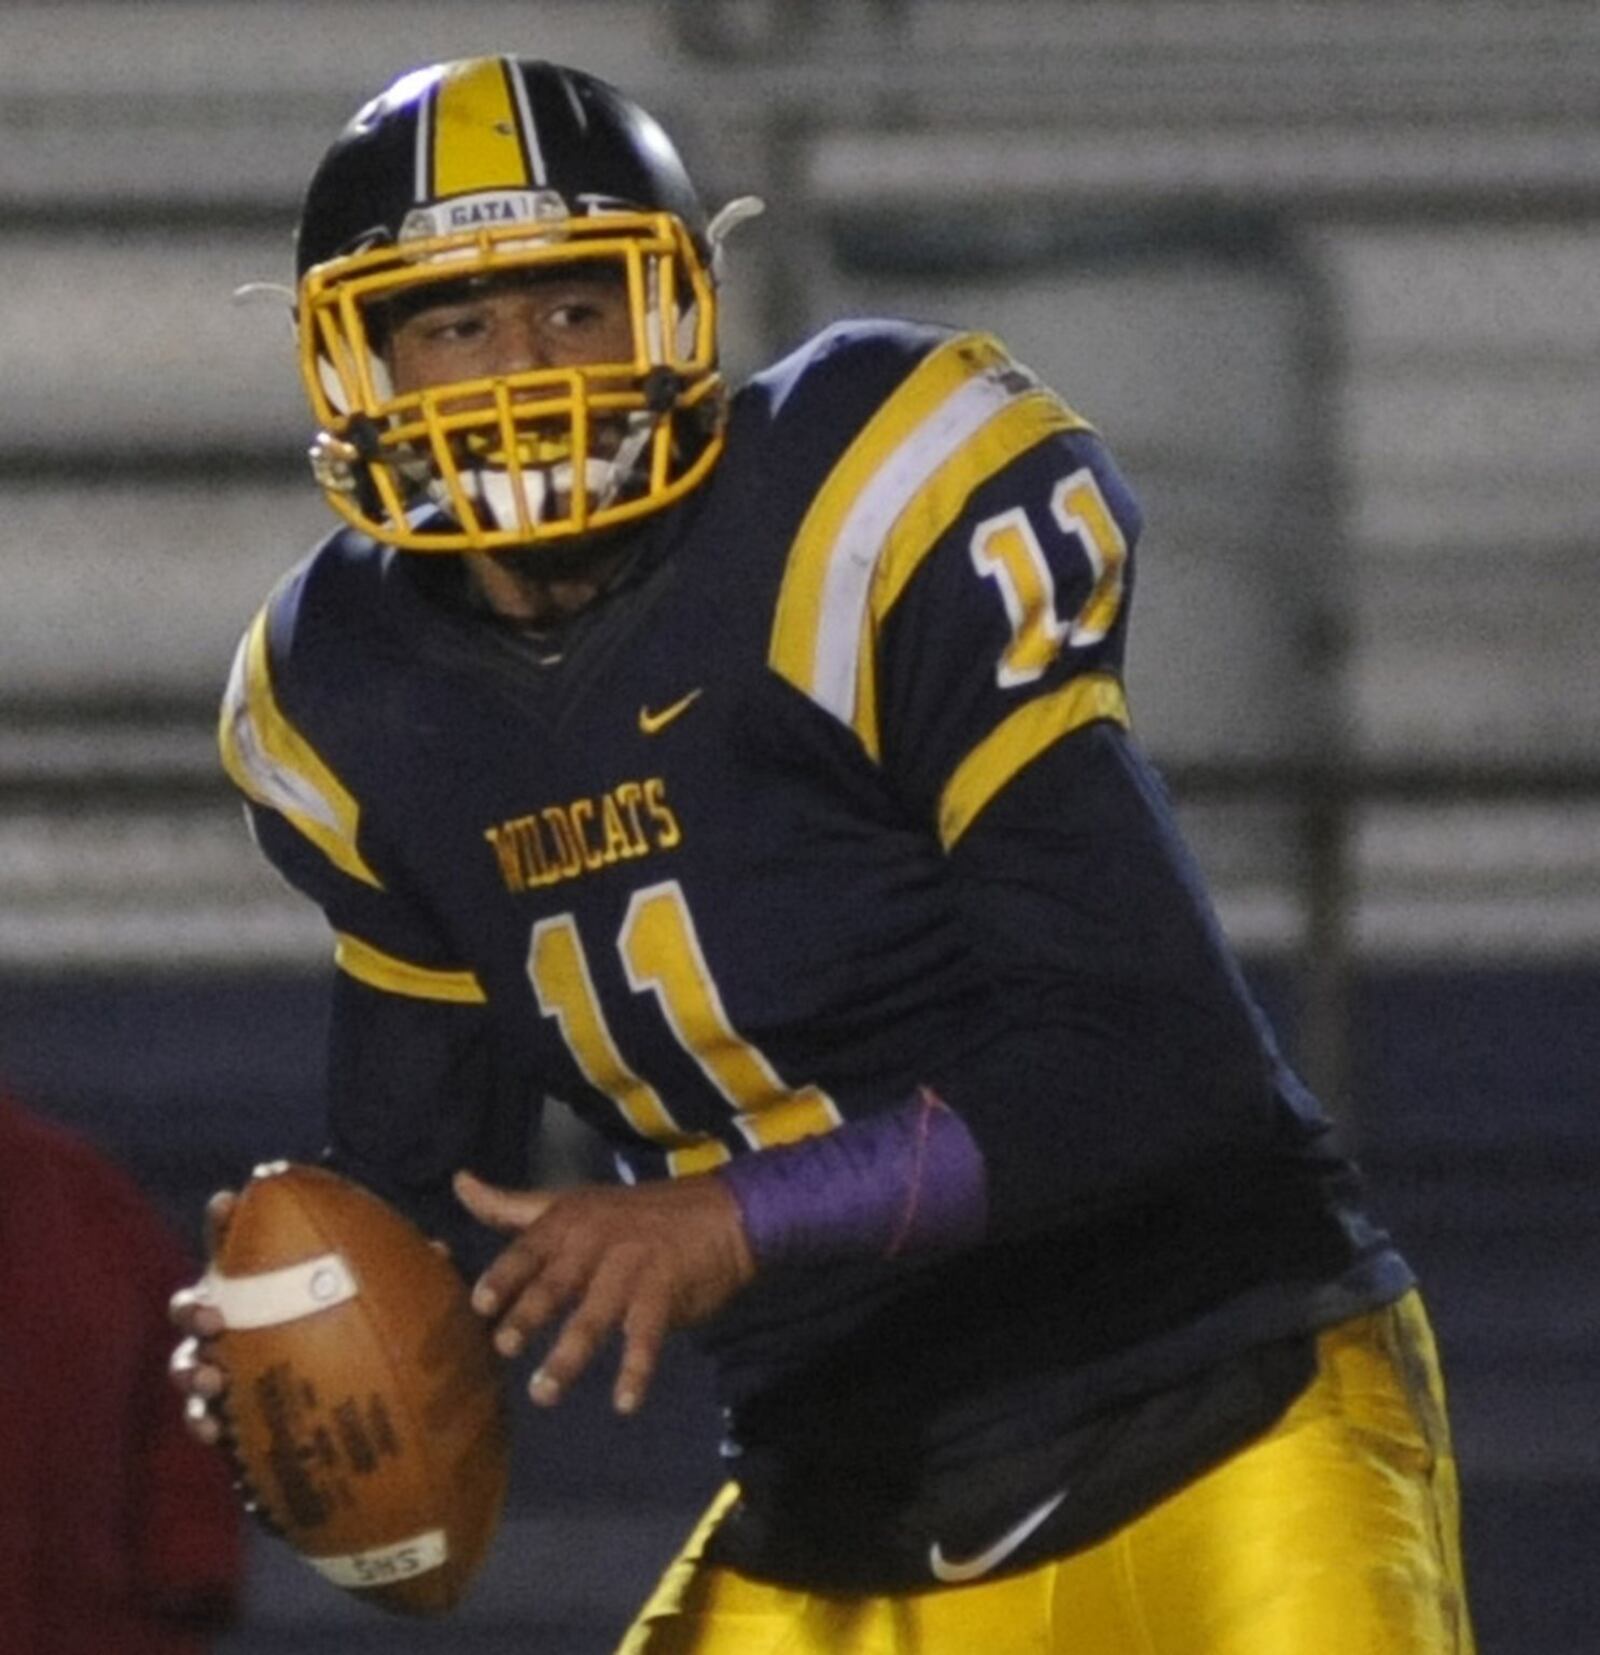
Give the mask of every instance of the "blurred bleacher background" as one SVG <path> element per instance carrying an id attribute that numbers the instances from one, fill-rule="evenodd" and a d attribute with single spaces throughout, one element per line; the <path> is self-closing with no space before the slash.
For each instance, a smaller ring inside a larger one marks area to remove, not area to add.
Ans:
<path id="1" fill-rule="evenodd" d="M 1294 1053 L 1349 1129 L 1388 1217 L 1424 1276 L 1447 1362 L 1466 1490 L 1468 1562 L 1484 1655 L 1577 1655 L 1600 1648 L 1593 1562 L 1600 1536 L 1600 415 L 1600 5 L 1573 0 L 450 0 L 7 0 L 0 25 L 0 1072 L 29 1100 L 83 1127 L 128 1166 L 192 1238 L 204 1194 L 270 1154 L 314 1152 L 327 945 L 320 922 L 253 853 L 213 759 L 213 710 L 235 638 L 274 578 L 329 522 L 301 461 L 307 431 L 282 304 L 231 300 L 241 282 L 288 279 L 297 194 L 324 146 L 363 98 L 409 66 L 505 49 L 573 62 L 616 81 L 664 117 L 713 203 L 754 190 L 770 210 L 736 238 L 724 338 L 734 368 L 754 368 L 838 313 L 906 313 L 992 327 L 1109 436 L 1149 515 L 1129 677 L 1137 721 L 1166 770 L 1233 937 Z M 680 1352 L 649 1418 L 617 1425 L 591 1387 L 557 1419 L 524 1424 L 512 1513 L 478 1593 L 447 1625 L 403 1628 L 347 1603 L 267 1542 L 255 1544 L 248 1616 L 223 1647 L 235 1655 L 402 1649 L 587 1655 L 607 1649 L 714 1479 L 714 1423 L 694 1358 Z M 589 1153 L 558 1120 L 540 1146 L 552 1174 L 586 1170 Z"/>

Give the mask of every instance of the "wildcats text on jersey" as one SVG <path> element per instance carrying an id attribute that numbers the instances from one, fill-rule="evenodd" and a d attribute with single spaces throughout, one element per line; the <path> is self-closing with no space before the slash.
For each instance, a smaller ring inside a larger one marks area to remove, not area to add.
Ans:
<path id="1" fill-rule="evenodd" d="M 506 889 L 516 894 L 570 880 L 611 865 L 676 848 L 682 841 L 682 828 L 666 800 L 666 782 L 661 776 L 623 782 L 600 796 L 550 805 L 484 829 L 484 837 L 492 848 Z"/>

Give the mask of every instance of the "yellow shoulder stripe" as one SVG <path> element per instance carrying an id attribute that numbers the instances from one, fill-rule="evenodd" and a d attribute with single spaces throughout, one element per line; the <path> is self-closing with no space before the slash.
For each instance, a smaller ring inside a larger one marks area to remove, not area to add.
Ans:
<path id="1" fill-rule="evenodd" d="M 352 977 L 380 990 L 413 998 L 468 1004 L 486 1004 L 487 997 L 474 973 L 468 970 L 442 970 L 420 966 L 388 954 L 348 933 L 336 933 L 335 965 Z"/>
<path id="2" fill-rule="evenodd" d="M 971 491 L 1051 431 L 1084 428 L 1084 422 L 1014 363 L 996 339 L 967 333 L 939 345 L 882 404 L 837 462 L 812 503 L 789 552 L 769 643 L 769 666 L 857 731 L 874 756 L 878 750 L 872 656 L 875 631 L 929 549 L 959 515 Z"/>
<path id="3" fill-rule="evenodd" d="M 1008 403 L 940 465 L 908 501 L 890 531 L 871 583 L 868 605 L 857 644 L 855 702 L 852 724 L 867 752 L 876 760 L 882 752 L 877 712 L 877 640 L 883 624 L 917 569 L 964 509 L 974 490 L 1051 433 L 1087 428 L 1086 423 L 1049 391 L 1037 390 Z"/>
<path id="4" fill-rule="evenodd" d="M 219 743 L 223 766 L 242 794 L 279 812 L 345 873 L 379 890 L 383 884 L 356 847 L 360 810 L 354 797 L 279 708 L 273 691 L 267 648 L 267 609 L 262 608 L 239 646 L 224 698 L 219 727 Z"/>
<path id="5" fill-rule="evenodd" d="M 879 619 L 888 613 L 926 556 L 961 513 L 973 490 L 1053 432 L 1089 429 L 1088 423 L 1050 392 L 1040 388 L 1008 402 L 962 446 L 948 456 L 907 503 L 894 524 L 874 577 L 870 607 Z"/>
<path id="6" fill-rule="evenodd" d="M 889 457 L 945 399 L 983 367 L 1004 360 L 999 343 L 982 335 L 951 339 L 931 353 L 878 409 L 836 464 L 815 497 L 791 548 L 775 616 L 768 656 L 773 669 L 810 694 L 817 675 L 815 655 L 824 606 L 827 577 L 852 510 Z"/>
<path id="7" fill-rule="evenodd" d="M 1109 673 L 1091 673 L 1075 679 L 1051 693 L 1029 700 L 1005 719 L 960 761 L 940 798 L 938 821 L 941 842 L 948 851 L 990 802 L 1018 772 L 1062 737 L 1095 721 L 1108 720 L 1127 728 L 1129 721 L 1124 692 L 1118 680 Z"/>

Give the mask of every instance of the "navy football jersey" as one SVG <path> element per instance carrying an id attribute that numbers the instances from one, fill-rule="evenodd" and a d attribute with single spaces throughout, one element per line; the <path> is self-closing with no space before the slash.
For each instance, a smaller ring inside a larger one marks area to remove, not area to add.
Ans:
<path id="1" fill-rule="evenodd" d="M 734 398 L 726 449 L 704 488 L 639 531 L 614 590 L 560 631 L 531 637 L 475 607 L 456 558 L 400 554 L 341 530 L 284 579 L 242 642 L 222 716 L 223 751 L 267 856 L 329 916 L 339 969 L 329 1097 L 333 1157 L 445 1232 L 458 1222 L 446 1181 L 458 1164 L 515 1179 L 530 1110 L 559 1097 L 604 1137 L 625 1179 L 689 1174 L 898 1105 L 928 1084 L 966 1121 L 987 1165 L 990 1223 L 984 1245 L 958 1256 L 765 1275 L 707 1331 L 741 1451 L 838 1468 L 838 1487 L 860 1486 L 865 1448 L 877 1467 L 1019 1452 L 1108 1408 L 1397 1295 L 1410 1281 L 1249 999 L 1152 772 L 1132 739 L 1121 673 L 1140 515 L 1100 436 L 991 338 L 891 322 L 831 328 Z"/>

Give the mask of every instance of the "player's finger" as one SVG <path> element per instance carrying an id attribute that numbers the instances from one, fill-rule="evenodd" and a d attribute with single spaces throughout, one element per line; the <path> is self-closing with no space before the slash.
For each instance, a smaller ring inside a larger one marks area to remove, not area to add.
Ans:
<path id="1" fill-rule="evenodd" d="M 519 1354 L 532 1334 L 545 1325 L 566 1305 L 585 1296 L 590 1284 L 593 1263 L 583 1257 L 570 1255 L 562 1258 L 541 1261 L 536 1273 L 529 1275 L 513 1290 L 498 1285 L 499 1277 L 489 1288 L 505 1305 L 494 1334 L 494 1344 L 501 1354 L 509 1357 Z M 475 1289 L 474 1304 L 478 1302 Z"/>
<path id="2" fill-rule="evenodd" d="M 184 1403 L 184 1426 L 194 1438 L 208 1446 L 214 1446 L 221 1440 L 222 1430 L 220 1423 L 210 1411 L 205 1398 L 191 1395 Z"/>
<path id="3" fill-rule="evenodd" d="M 524 1233 L 519 1236 L 485 1268 L 471 1290 L 470 1301 L 473 1309 L 484 1317 L 497 1316 L 517 1299 L 527 1285 L 536 1279 L 549 1263 L 542 1237 Z"/>
<path id="4" fill-rule="evenodd" d="M 479 1276 L 470 1294 L 471 1308 L 484 1317 L 502 1316 L 530 1284 L 547 1275 L 564 1297 L 585 1285 L 588 1271 L 581 1261 L 593 1253 L 592 1244 L 584 1243 L 581 1231 L 575 1241 L 571 1230 L 532 1225 L 519 1229 L 512 1240 Z"/>
<path id="5" fill-rule="evenodd" d="M 618 1413 L 632 1414 L 641 1406 L 652 1381 L 670 1325 L 669 1304 L 665 1294 L 636 1296 L 623 1321 L 623 1352 L 613 1390 L 613 1405 Z"/>
<path id="6" fill-rule="evenodd" d="M 197 1394 L 204 1399 L 215 1399 L 227 1389 L 227 1375 L 221 1367 L 208 1359 L 204 1341 L 191 1336 L 180 1342 L 169 1357 L 168 1372 L 171 1382 L 187 1395 Z"/>
<path id="7" fill-rule="evenodd" d="M 205 1227 L 206 1245 L 208 1256 L 214 1256 L 228 1225 L 237 1201 L 237 1193 L 228 1189 L 215 1192 L 208 1200 L 205 1209 Z"/>
<path id="8" fill-rule="evenodd" d="M 179 1329 L 192 1336 L 210 1338 L 223 1331 L 225 1323 L 220 1311 L 210 1300 L 206 1287 L 200 1282 L 178 1290 L 170 1297 L 168 1308 L 169 1318 Z"/>
<path id="9" fill-rule="evenodd" d="M 194 1376 L 200 1364 L 199 1341 L 196 1337 L 187 1337 L 173 1349 L 168 1362 L 168 1373 L 173 1382 L 186 1391 L 194 1389 Z"/>
<path id="10" fill-rule="evenodd" d="M 637 1274 L 628 1262 L 612 1259 L 596 1273 L 575 1310 L 566 1319 L 559 1334 L 528 1383 L 531 1398 L 543 1407 L 560 1401 L 627 1313 Z"/>
<path id="11" fill-rule="evenodd" d="M 183 1414 L 185 1426 L 190 1435 L 207 1446 L 215 1445 L 221 1438 L 221 1424 L 212 1411 L 212 1405 L 226 1388 L 226 1376 L 220 1369 L 205 1361 L 200 1341 L 191 1338 L 182 1342 L 174 1351 L 169 1361 L 169 1377 L 183 1397 Z"/>
<path id="12" fill-rule="evenodd" d="M 505 1232 L 518 1231 L 535 1222 L 548 1208 L 553 1198 L 550 1193 L 534 1190 L 509 1190 L 490 1184 L 463 1169 L 454 1176 L 453 1185 L 456 1196 L 474 1217 L 489 1227 Z"/>

